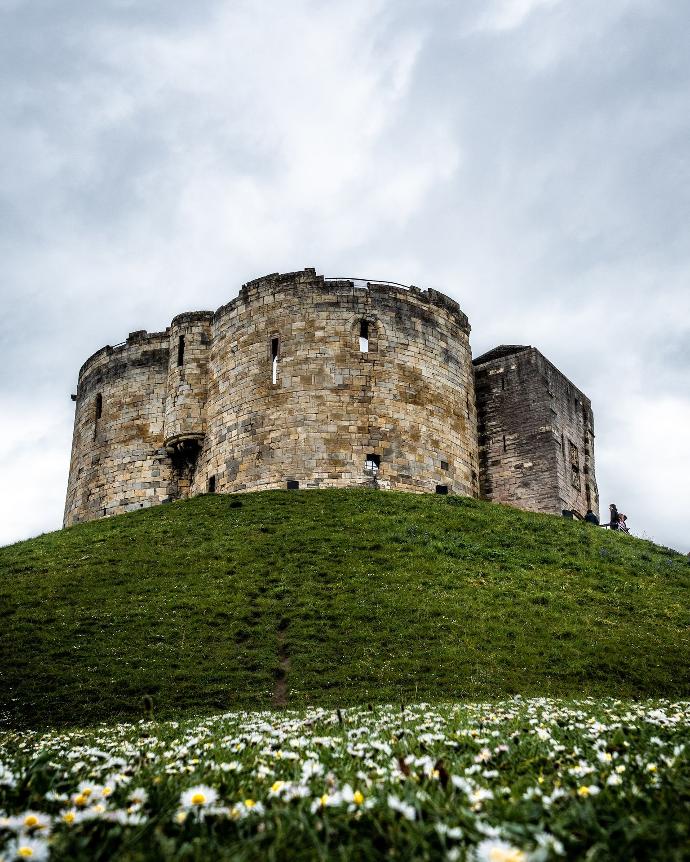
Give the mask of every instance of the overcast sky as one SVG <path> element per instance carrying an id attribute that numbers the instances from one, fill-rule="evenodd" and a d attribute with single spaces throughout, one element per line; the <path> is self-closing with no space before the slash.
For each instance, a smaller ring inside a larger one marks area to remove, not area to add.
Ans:
<path id="1" fill-rule="evenodd" d="M 78 367 L 91 352 L 138 329 L 161 330 L 182 310 L 214 309 L 234 297 L 243 282 L 267 273 L 315 267 L 327 276 L 366 276 L 439 289 L 457 299 L 470 318 L 475 356 L 502 342 L 534 344 L 593 400 L 597 474 L 603 509 L 615 500 L 636 533 L 686 552 L 690 549 L 690 65 L 688 0 L 447 0 L 356 0 L 245 2 L 214 0 L 0 0 L 0 416 L 0 544 L 60 527 L 66 488 Z"/>

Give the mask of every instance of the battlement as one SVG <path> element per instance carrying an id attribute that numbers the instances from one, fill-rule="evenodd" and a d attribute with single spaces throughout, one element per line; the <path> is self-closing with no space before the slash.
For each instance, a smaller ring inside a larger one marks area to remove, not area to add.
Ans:
<path id="1" fill-rule="evenodd" d="M 106 364 L 112 361 L 116 362 L 126 355 L 130 348 L 149 347 L 154 350 L 160 349 L 161 345 L 167 346 L 167 340 L 169 333 L 169 328 L 162 332 L 149 333 L 145 330 L 139 330 L 130 333 L 126 340 L 115 345 L 107 345 L 99 349 L 87 358 L 79 370 L 78 375 L 79 381 L 88 372 L 99 366 Z"/>
<path id="2" fill-rule="evenodd" d="M 282 487 L 344 487 L 356 485 L 414 491 L 478 495 L 481 487 L 476 408 L 475 377 L 484 385 L 483 369 L 495 359 L 510 361 L 514 351 L 529 353 L 533 348 L 502 346 L 472 362 L 469 340 L 470 324 L 456 301 L 435 290 L 369 279 L 327 278 L 310 268 L 298 272 L 270 274 L 243 284 L 236 297 L 215 311 L 193 311 L 176 315 L 164 332 L 133 331 L 123 343 L 94 352 L 80 368 L 65 525 L 210 491 L 233 492 Z"/>

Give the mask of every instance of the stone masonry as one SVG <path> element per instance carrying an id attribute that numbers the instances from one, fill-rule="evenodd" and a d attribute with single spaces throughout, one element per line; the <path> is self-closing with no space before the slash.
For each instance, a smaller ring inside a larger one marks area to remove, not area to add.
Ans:
<path id="1" fill-rule="evenodd" d="M 598 513 L 598 495 L 595 477 L 593 447 L 594 442 L 593 415 L 589 399 L 578 389 L 535 348 L 524 346 L 501 346 L 474 360 L 477 404 L 481 495 L 488 499 L 542 512 L 559 512 L 572 509 L 583 515 L 589 508 Z"/>
<path id="2" fill-rule="evenodd" d="M 297 273 L 269 275 L 244 285 L 238 297 L 218 310 L 179 314 L 163 333 L 132 332 L 124 344 L 104 347 L 86 361 L 79 374 L 73 442 L 64 523 L 68 525 L 208 492 L 239 492 L 263 489 L 368 486 L 374 488 L 480 496 L 540 511 L 557 512 L 563 507 L 582 509 L 587 498 L 596 509 L 591 410 L 588 400 L 533 348 L 498 348 L 519 351 L 509 364 L 494 351 L 472 364 L 468 320 L 455 301 L 435 291 L 375 282 L 326 279 L 309 269 Z M 513 401 L 497 393 L 494 380 L 513 380 Z M 562 433 L 565 459 L 553 458 L 545 439 L 558 442 Z M 575 458 L 581 485 L 575 494 Z"/>

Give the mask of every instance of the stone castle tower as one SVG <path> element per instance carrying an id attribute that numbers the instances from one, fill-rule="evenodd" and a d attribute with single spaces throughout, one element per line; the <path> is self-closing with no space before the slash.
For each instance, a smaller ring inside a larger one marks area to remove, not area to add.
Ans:
<path id="1" fill-rule="evenodd" d="M 85 362 L 80 372 L 64 526 L 208 492 L 234 492 L 265 489 L 367 486 L 397 490 L 479 496 L 543 512 L 597 508 L 591 407 L 587 398 L 534 349 L 526 347 L 501 347 L 472 362 L 468 320 L 456 302 L 438 292 L 385 283 L 327 279 L 308 269 L 297 273 L 270 275 L 245 284 L 236 299 L 218 310 L 179 314 L 163 333 L 132 332 L 123 344 L 102 348 Z"/>

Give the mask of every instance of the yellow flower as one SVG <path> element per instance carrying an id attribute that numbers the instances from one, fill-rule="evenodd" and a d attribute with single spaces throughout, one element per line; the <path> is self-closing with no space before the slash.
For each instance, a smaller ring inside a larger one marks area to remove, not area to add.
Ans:
<path id="1" fill-rule="evenodd" d="M 249 798 L 244 800 L 244 804 L 246 808 L 250 809 L 254 807 L 256 803 L 253 799 Z"/>
<path id="2" fill-rule="evenodd" d="M 75 811 L 68 811 L 63 814 L 62 819 L 66 824 L 71 825 L 75 820 Z"/>
<path id="3" fill-rule="evenodd" d="M 322 806 L 326 806 L 328 802 L 330 796 L 326 793 L 324 793 L 321 798 L 320 801 Z"/>
<path id="4" fill-rule="evenodd" d="M 577 792 L 579 796 L 584 798 L 589 796 L 590 794 L 589 787 L 587 786 L 580 786 Z"/>
<path id="5" fill-rule="evenodd" d="M 88 795 L 82 793 L 76 796 L 74 800 L 74 804 L 78 807 L 85 807 L 88 803 Z"/>
<path id="6" fill-rule="evenodd" d="M 274 793 L 278 793 L 284 785 L 284 781 L 278 780 L 276 780 L 271 787 L 271 791 Z"/>
<path id="7" fill-rule="evenodd" d="M 25 828 L 30 829 L 37 826 L 39 822 L 38 818 L 35 815 L 31 814 L 26 816 L 24 820 L 24 824 Z"/>
<path id="8" fill-rule="evenodd" d="M 203 805 L 206 801 L 206 797 L 204 793 L 200 792 L 197 792 L 192 795 L 191 800 L 192 805 Z"/>
<path id="9" fill-rule="evenodd" d="M 361 805 L 364 801 L 364 797 L 362 793 L 358 790 L 353 794 L 353 800 L 356 805 Z"/>

